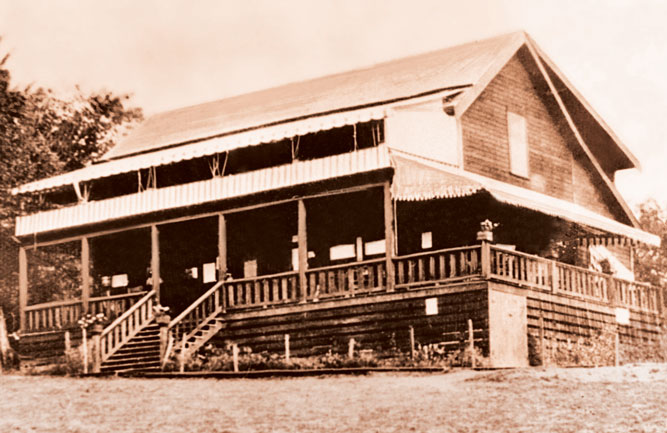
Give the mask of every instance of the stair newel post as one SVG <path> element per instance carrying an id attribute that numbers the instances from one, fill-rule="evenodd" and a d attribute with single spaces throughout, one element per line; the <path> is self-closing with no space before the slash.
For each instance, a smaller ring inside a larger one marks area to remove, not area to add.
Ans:
<path id="1" fill-rule="evenodd" d="M 481 273 L 483 278 L 489 278 L 492 272 L 491 244 L 493 241 L 493 229 L 497 226 L 488 219 L 480 223 L 480 231 L 478 231 L 476 237 L 478 241 L 481 241 L 481 252 L 480 257 Z"/>
<path id="2" fill-rule="evenodd" d="M 101 324 L 96 323 L 92 327 L 90 333 L 91 333 L 92 347 L 92 373 L 100 373 L 101 371 L 102 358 L 101 349 L 101 336 L 103 329 Z"/>
<path id="3" fill-rule="evenodd" d="M 155 320 L 159 327 L 160 353 L 160 360 L 163 361 L 166 355 L 169 339 L 169 331 L 170 333 L 169 325 L 171 318 L 169 314 L 165 313 L 157 313 Z"/>

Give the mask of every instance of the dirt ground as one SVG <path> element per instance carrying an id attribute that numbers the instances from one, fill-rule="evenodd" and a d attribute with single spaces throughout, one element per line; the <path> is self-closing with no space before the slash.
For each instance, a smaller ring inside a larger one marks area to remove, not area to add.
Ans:
<path id="1" fill-rule="evenodd" d="M 250 380 L 182 379 L 64 378 L 60 377 L 0 376 L 0 432 L 7 432 L 300 432 L 667 432 L 667 363 L 614 368 L 580 369 L 532 369 L 489 371 L 457 371 L 444 374 L 374 374 L 362 377 L 342 376 Z"/>

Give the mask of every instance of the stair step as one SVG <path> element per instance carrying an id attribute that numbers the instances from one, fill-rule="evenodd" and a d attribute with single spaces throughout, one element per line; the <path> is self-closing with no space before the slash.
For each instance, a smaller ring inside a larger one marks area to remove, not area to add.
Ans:
<path id="1" fill-rule="evenodd" d="M 104 362 L 102 365 L 103 368 L 108 367 L 113 367 L 122 365 L 137 364 L 143 365 L 147 363 L 156 362 L 160 362 L 159 354 L 156 355 L 122 358 L 115 360 L 110 359 Z"/>
<path id="2" fill-rule="evenodd" d="M 119 364 L 112 366 L 102 366 L 101 371 L 106 372 L 139 371 L 152 371 L 159 370 L 161 365 L 159 360 L 151 362 L 144 362 L 140 364 L 132 363 L 123 364 Z"/>
<path id="3" fill-rule="evenodd" d="M 160 352 L 159 347 L 157 348 L 153 348 L 148 350 L 128 351 L 119 351 L 113 354 L 108 360 L 111 360 L 136 357 L 143 356 L 159 356 Z"/>

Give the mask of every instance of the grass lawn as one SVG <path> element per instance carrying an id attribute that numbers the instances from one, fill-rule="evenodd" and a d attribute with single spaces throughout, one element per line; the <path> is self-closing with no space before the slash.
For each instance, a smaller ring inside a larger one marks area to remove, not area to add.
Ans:
<path id="1" fill-rule="evenodd" d="M 479 372 L 461 371 L 444 374 L 374 374 L 363 377 L 341 376 L 251 380 L 181 379 L 154 379 L 90 378 L 82 379 L 54 377 L 0 376 L 0 432 L 257 432 L 635 432 L 667 432 L 667 364 L 591 369 L 531 369 Z"/>

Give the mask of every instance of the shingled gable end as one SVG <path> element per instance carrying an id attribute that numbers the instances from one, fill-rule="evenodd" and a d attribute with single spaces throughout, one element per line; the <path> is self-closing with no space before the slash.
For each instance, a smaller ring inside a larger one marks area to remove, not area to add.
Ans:
<path id="1" fill-rule="evenodd" d="M 91 167 L 14 188 L 13 194 L 41 193 L 58 204 L 59 208 L 17 218 L 16 235 L 22 242 L 20 258 L 21 330 L 27 347 L 38 356 L 31 335 L 58 341 L 83 312 L 103 312 L 112 318 L 101 335 L 97 369 L 158 368 L 174 346 L 159 338 L 153 304 L 169 305 L 173 316 L 161 336 L 186 343 L 184 350 L 190 355 L 205 343 L 232 341 L 259 351 L 283 351 L 284 334 L 289 334 L 293 352 L 305 355 L 330 350 L 347 352 L 349 338 L 372 350 L 407 349 L 409 328 L 420 343 L 454 348 L 459 334 L 473 320 L 481 351 L 495 367 L 526 364 L 528 336 L 538 332 L 537 317 L 554 317 L 566 308 L 573 324 L 552 339 L 584 336 L 614 320 L 616 308 L 631 310 L 631 331 L 622 338 L 656 338 L 658 327 L 651 325 L 664 309 L 662 290 L 634 281 L 632 247 L 637 241 L 657 245 L 658 237 L 644 232 L 611 181 L 616 171 L 639 166 L 635 158 L 527 34 L 520 32 L 329 76 L 154 115 Z M 80 299 L 28 305 L 32 274 L 29 254 L 73 242 L 83 264 Z M 150 342 L 141 358 L 131 350 L 137 337 Z"/>

